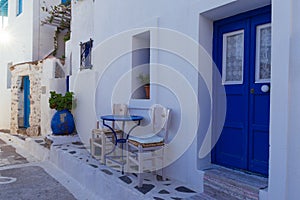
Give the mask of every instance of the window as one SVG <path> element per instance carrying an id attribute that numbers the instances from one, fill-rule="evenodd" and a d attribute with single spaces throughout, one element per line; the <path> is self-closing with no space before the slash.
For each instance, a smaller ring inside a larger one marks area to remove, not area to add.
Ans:
<path id="1" fill-rule="evenodd" d="M 8 0 L 0 0 L 0 16 L 5 17 L 9 16 L 8 15 Z"/>
<path id="2" fill-rule="evenodd" d="M 244 65 L 243 67 L 244 59 L 244 30 L 240 30 L 228 33 L 227 33 L 223 35 L 223 56 L 222 67 L 223 65 L 222 72 L 222 80 L 223 84 L 242 84 L 243 82 L 243 77 Z"/>
<path id="3" fill-rule="evenodd" d="M 150 58 L 151 54 L 150 47 L 150 31 L 147 31 L 133 36 L 132 41 L 132 81 L 132 98 L 135 99 L 150 99 L 150 92 L 151 88 L 150 81 L 151 80 L 150 73 Z"/>
<path id="4" fill-rule="evenodd" d="M 61 3 L 64 4 L 68 4 L 71 0 L 61 0 Z"/>
<path id="5" fill-rule="evenodd" d="M 269 23 L 265 24 L 258 26 L 257 25 L 256 36 L 256 83 L 266 83 L 270 82 L 271 74 L 271 24 Z"/>
<path id="6" fill-rule="evenodd" d="M 11 62 L 7 64 L 7 89 L 10 89 L 11 87 L 11 75 L 12 77 L 10 68 L 11 67 L 13 63 Z"/>
<path id="7" fill-rule="evenodd" d="M 92 68 L 91 59 L 92 48 L 93 44 L 93 40 L 91 38 L 90 40 L 84 43 L 80 43 L 80 67 L 81 71 L 83 69 L 90 69 Z"/>
<path id="8" fill-rule="evenodd" d="M 21 14 L 23 11 L 23 0 L 17 0 L 17 16 Z"/>

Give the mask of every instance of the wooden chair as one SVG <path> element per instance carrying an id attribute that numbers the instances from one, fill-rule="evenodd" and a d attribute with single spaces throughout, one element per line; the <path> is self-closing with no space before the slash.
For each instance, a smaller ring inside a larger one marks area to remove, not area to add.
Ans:
<path id="1" fill-rule="evenodd" d="M 159 171 L 156 169 L 161 168 L 162 174 L 163 179 L 166 179 L 163 173 L 164 161 L 164 147 L 167 140 L 168 134 L 168 124 L 170 112 L 170 109 L 165 108 L 157 105 L 150 109 L 151 113 L 152 121 L 151 123 L 152 127 L 152 133 L 145 135 L 141 137 L 129 136 L 127 150 L 127 170 L 129 173 L 132 169 L 132 167 L 137 167 L 137 170 L 132 172 L 138 172 L 138 187 L 142 187 L 143 181 L 142 174 L 145 172 Z M 135 166 L 130 166 L 132 162 Z"/>
<path id="2" fill-rule="evenodd" d="M 105 160 L 104 157 L 105 153 L 109 152 L 113 147 L 113 141 L 114 139 L 112 131 L 107 128 L 102 128 L 99 121 L 97 121 L 97 128 L 92 130 L 91 145 L 91 153 L 94 158 L 99 159 L 101 163 L 105 164 Z M 128 106 L 125 104 L 114 104 L 113 107 L 113 114 L 116 115 L 126 115 L 128 111 Z M 117 129 L 115 122 L 112 122 L 112 127 L 116 132 L 118 134 L 123 134 L 123 132 L 125 124 L 123 121 L 121 124 L 121 129 Z"/>

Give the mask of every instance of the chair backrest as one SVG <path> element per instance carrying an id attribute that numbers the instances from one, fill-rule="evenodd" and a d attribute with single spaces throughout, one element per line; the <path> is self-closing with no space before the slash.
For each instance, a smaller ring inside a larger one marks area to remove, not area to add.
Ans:
<path id="1" fill-rule="evenodd" d="M 115 115 L 126 115 L 128 112 L 128 108 L 127 104 L 113 104 L 113 108 L 111 109 L 113 109 L 112 114 Z M 100 127 L 100 123 L 101 122 L 97 121 L 97 126 L 96 126 L 98 130 Z M 112 122 L 112 127 L 114 130 L 115 126 L 115 122 Z M 124 130 L 124 124 L 122 121 L 122 130 Z"/>
<path id="2" fill-rule="evenodd" d="M 128 107 L 127 104 L 113 104 L 113 114 L 116 115 L 127 115 L 128 111 Z M 121 122 L 122 130 L 124 130 L 125 122 Z M 112 122 L 112 128 L 115 128 L 115 122 Z"/>
<path id="3" fill-rule="evenodd" d="M 164 137 L 164 141 L 167 141 L 168 137 L 168 125 L 170 117 L 170 112 L 171 110 L 160 105 L 156 105 L 151 108 L 152 116 L 152 128 L 153 132 L 158 134 L 163 137 Z"/>

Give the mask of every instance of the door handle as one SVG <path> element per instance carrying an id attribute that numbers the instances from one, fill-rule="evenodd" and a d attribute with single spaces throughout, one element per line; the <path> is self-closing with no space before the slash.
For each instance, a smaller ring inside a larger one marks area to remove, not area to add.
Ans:
<path id="1" fill-rule="evenodd" d="M 268 85 L 262 85 L 261 87 L 261 91 L 265 93 L 270 91 L 268 90 L 270 89 Z"/>
<path id="2" fill-rule="evenodd" d="M 251 88 L 250 91 L 251 94 L 254 94 L 255 93 L 255 89 L 253 88 Z"/>

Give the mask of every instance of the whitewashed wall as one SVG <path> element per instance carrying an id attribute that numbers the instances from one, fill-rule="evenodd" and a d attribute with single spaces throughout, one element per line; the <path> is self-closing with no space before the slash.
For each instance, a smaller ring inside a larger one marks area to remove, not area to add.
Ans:
<path id="1" fill-rule="evenodd" d="M 10 0 L 8 8 L 8 24 L 5 30 L 9 33 L 10 37 L 9 42 L 0 45 L 0 72 L 1 76 L 0 81 L 0 92 L 1 96 L 0 103 L 1 114 L 0 119 L 0 129 L 9 129 L 10 109 L 10 89 L 6 89 L 7 75 L 7 65 L 10 61 L 14 64 L 33 61 L 44 58 L 47 55 L 53 50 L 53 38 L 54 28 L 49 26 L 41 26 L 41 21 L 45 16 L 46 13 L 41 10 L 41 7 L 45 5 L 45 1 L 47 6 L 58 4 L 60 0 L 45 0 L 23 1 L 23 12 L 18 16 L 16 16 L 16 0 Z"/>
<path id="2" fill-rule="evenodd" d="M 98 89 L 94 92 L 97 74 L 94 70 L 79 72 L 79 42 L 87 41 L 91 37 L 95 40 L 94 49 L 108 38 L 123 31 L 134 28 L 146 26 L 155 26 L 177 30 L 189 36 L 200 43 L 210 54 L 212 50 L 213 21 L 270 4 L 270 0 L 263 1 L 221 0 L 212 1 L 200 0 L 180 0 L 175 3 L 171 1 L 142 1 L 130 0 L 125 2 L 120 0 L 112 0 L 107 2 L 87 0 L 77 2 L 72 9 L 78 13 L 73 17 L 72 33 L 72 43 L 70 47 L 72 54 L 73 75 L 72 80 L 73 90 L 78 92 L 78 103 L 83 102 L 89 106 L 82 105 L 77 108 L 75 117 L 77 129 L 84 132 L 86 141 L 88 141 L 90 131 L 95 125 L 96 117 L 101 114 L 110 112 L 110 95 L 111 85 L 106 84 L 110 81 L 114 82 L 119 75 L 127 71 L 130 67 L 130 57 L 124 56 L 111 65 L 113 70 L 114 75 L 103 80 Z M 278 0 L 272 0 L 272 19 L 273 23 L 272 52 L 272 76 L 271 99 L 270 146 L 270 166 L 269 189 L 269 199 L 298 199 L 300 191 L 296 188 L 300 182 L 300 162 L 298 158 L 300 153 L 299 136 L 300 101 L 299 80 L 300 73 L 299 68 L 300 61 L 298 55 L 300 43 L 299 35 L 300 29 L 296 19 L 300 17 L 297 11 L 300 6 L 296 0 L 285 2 Z M 198 160 L 197 155 L 199 141 L 194 141 L 191 147 L 180 159 L 167 169 L 167 175 L 200 187 L 202 183 L 200 169 L 209 165 L 210 160 L 209 155 L 206 159 Z M 189 78 L 190 82 L 194 89 L 202 88 L 196 76 L 182 67 L 183 61 L 176 62 L 168 55 L 161 53 L 156 59 L 163 63 L 171 65 L 176 69 L 182 72 L 184 76 Z M 131 101 L 136 106 L 146 107 L 154 103 L 161 103 L 170 107 L 175 106 L 173 117 L 176 123 L 180 114 L 176 108 L 176 102 L 174 105 L 168 98 L 170 94 L 164 94 L 158 89 L 150 101 Z M 93 62 L 95 66 L 101 64 L 101 53 L 95 49 Z M 106 51 L 115 51 L 113 47 L 107 46 Z M 200 127 L 198 134 L 201 138 L 203 131 Z M 106 66 L 96 66 L 98 70 Z M 201 98 L 201 92 L 197 95 Z"/>

